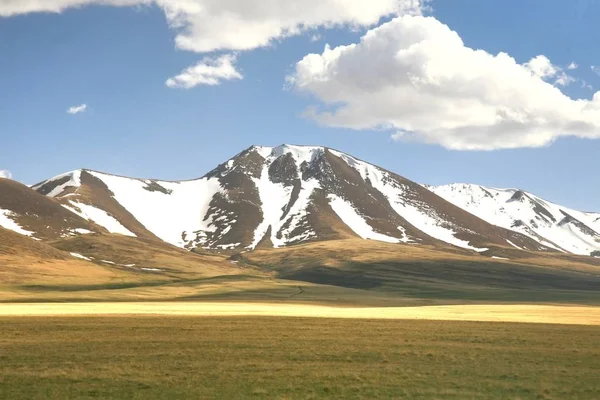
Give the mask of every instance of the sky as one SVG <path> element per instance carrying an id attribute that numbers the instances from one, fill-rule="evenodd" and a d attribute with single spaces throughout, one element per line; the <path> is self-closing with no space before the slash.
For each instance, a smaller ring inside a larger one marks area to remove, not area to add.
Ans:
<path id="1" fill-rule="evenodd" d="M 81 167 L 127 176 L 173 180 L 197 178 L 251 145 L 307 144 L 332 147 L 388 169 L 417 182 L 436 185 L 459 182 L 524 189 L 549 200 L 585 211 L 599 211 L 600 97 L 600 3 L 590 0 L 475 1 L 369 0 L 69 0 L 0 0 L 0 175 L 29 184 Z"/>

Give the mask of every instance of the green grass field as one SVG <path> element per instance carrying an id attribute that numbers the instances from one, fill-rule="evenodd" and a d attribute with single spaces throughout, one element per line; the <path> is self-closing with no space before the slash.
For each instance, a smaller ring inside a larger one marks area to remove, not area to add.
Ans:
<path id="1" fill-rule="evenodd" d="M 230 398 L 300 399 L 309 398 L 522 399 L 600 399 L 600 344 L 600 327 L 559 325 L 417 321 L 395 321 L 229 317 L 103 317 L 35 318 L 0 318 L 0 399 L 95 398 L 139 399 L 162 398 Z"/>

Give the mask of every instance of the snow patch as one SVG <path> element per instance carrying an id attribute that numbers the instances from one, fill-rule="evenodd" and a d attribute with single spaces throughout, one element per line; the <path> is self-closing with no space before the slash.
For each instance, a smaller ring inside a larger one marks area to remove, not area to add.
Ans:
<path id="1" fill-rule="evenodd" d="M 357 235 L 364 239 L 369 239 L 391 243 L 399 243 L 400 239 L 391 237 L 374 231 L 373 227 L 371 227 L 349 202 L 336 195 L 330 194 L 328 197 L 330 205 L 334 211 L 346 225 L 352 229 Z"/>
<path id="2" fill-rule="evenodd" d="M 276 236 L 280 229 L 282 222 L 283 210 L 288 203 L 292 191 L 292 187 L 287 187 L 280 183 L 274 183 L 270 180 L 269 173 L 269 164 L 266 162 L 259 179 L 253 179 L 258 190 L 260 199 L 262 204 L 261 209 L 263 216 L 263 220 L 255 230 L 253 243 L 248 247 L 253 249 L 257 246 L 271 227 L 271 234 L 270 238 L 276 248 L 285 245 L 285 241 L 278 239 Z"/>
<path id="3" fill-rule="evenodd" d="M 170 191 L 170 195 L 159 191 L 149 191 L 145 189 L 147 183 L 139 180 L 92 172 L 90 173 L 105 183 L 114 195 L 115 200 L 128 210 L 145 228 L 164 241 L 183 248 L 188 243 L 183 240 L 182 235 L 191 237 L 193 232 L 212 231 L 216 229 L 210 226 L 211 220 L 205 219 L 210 203 L 215 195 L 223 191 L 217 178 L 205 178 L 193 181 L 177 182 L 155 181 L 161 186 Z"/>
<path id="4" fill-rule="evenodd" d="M 282 237 L 287 240 L 287 243 L 292 243 L 316 238 L 316 232 L 309 226 L 301 226 L 307 224 L 308 209 L 311 197 L 316 189 L 320 188 L 319 182 L 315 179 L 311 179 L 307 181 L 302 181 L 301 188 L 296 201 L 291 208 L 284 224 L 289 223 L 287 227 L 281 230 Z M 304 228 L 303 232 L 293 237 L 291 235 L 300 227 Z"/>
<path id="5" fill-rule="evenodd" d="M 524 250 L 523 249 L 516 245 L 512 242 L 510 240 L 506 240 L 508 244 L 509 244 L 514 247 L 520 250 Z"/>
<path id="6" fill-rule="evenodd" d="M 18 215 L 12 211 L 0 209 L 0 226 L 6 229 L 17 233 L 26 236 L 31 237 L 36 233 L 26 230 L 16 222 L 14 220 L 15 217 L 18 217 Z"/>
<path id="7" fill-rule="evenodd" d="M 87 220 L 91 221 L 107 229 L 111 233 L 119 234 L 127 236 L 136 237 L 136 235 L 127 229 L 117 220 L 105 211 L 90 205 L 74 201 L 68 201 L 72 206 L 62 205 L 67 209 Z M 92 232 L 85 230 L 81 230 L 83 231 Z"/>
<path id="8" fill-rule="evenodd" d="M 225 250 L 231 250 L 236 248 L 242 244 L 240 243 L 234 243 L 230 244 L 220 245 L 216 246 L 216 249 Z"/>
<path id="9" fill-rule="evenodd" d="M 75 228 L 77 229 L 73 229 L 70 231 L 76 234 L 84 235 L 88 234 L 92 234 L 95 233 L 91 231 L 86 229 L 80 228 Z"/>
<path id="10" fill-rule="evenodd" d="M 91 258 L 89 258 L 77 253 L 73 253 L 73 252 L 69 254 L 75 258 L 82 259 L 87 261 L 91 261 Z"/>

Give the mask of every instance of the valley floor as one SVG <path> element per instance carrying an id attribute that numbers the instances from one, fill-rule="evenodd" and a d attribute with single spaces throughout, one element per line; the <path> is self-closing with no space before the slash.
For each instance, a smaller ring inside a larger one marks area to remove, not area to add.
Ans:
<path id="1" fill-rule="evenodd" d="M 534 305 L 509 304 L 505 305 L 459 305 L 404 307 L 340 307 L 306 304 L 207 302 L 123 302 L 103 303 L 13 303 L 3 304 L 0 308 L 0 317 L 13 316 L 109 316 L 132 315 L 191 316 L 241 316 L 323 318 L 358 319 L 386 319 L 457 321 L 503 322 L 566 324 L 587 325 L 600 325 L 600 307 L 588 306 Z"/>
<path id="2" fill-rule="evenodd" d="M 600 348 L 598 341 L 600 327 L 593 326 L 441 321 L 305 318 L 162 316 L 46 317 L 0 317 L 0 398 L 19 399 L 111 398 L 116 399 L 204 399 L 221 398 L 228 399 L 393 398 L 416 399 L 600 399 Z"/>

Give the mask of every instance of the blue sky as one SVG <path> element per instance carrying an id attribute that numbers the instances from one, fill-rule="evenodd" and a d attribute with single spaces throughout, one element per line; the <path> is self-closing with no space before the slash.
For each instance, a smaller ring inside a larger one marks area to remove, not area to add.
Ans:
<path id="1" fill-rule="evenodd" d="M 190 51 L 174 44 L 180 32 L 159 6 L 112 7 L 91 5 L 49 13 L 18 9 L 17 4 L 0 18 L 0 170 L 10 170 L 15 179 L 31 184 L 60 173 L 83 167 L 129 176 L 171 179 L 195 179 L 251 144 L 276 145 L 284 143 L 322 145 L 336 148 L 391 170 L 415 181 L 432 184 L 467 182 L 499 187 L 519 187 L 556 202 L 584 210 L 600 211 L 597 161 L 600 145 L 592 114 L 580 134 L 571 128 L 581 122 L 579 115 L 553 116 L 572 105 L 559 98 L 532 117 L 549 121 L 513 135 L 502 126 L 487 128 L 486 135 L 465 135 L 471 126 L 463 125 L 442 132 L 419 120 L 404 124 L 406 113 L 379 115 L 381 96 L 348 107 L 350 116 L 344 117 L 335 113 L 344 99 L 367 98 L 341 80 L 327 87 L 314 76 L 313 59 L 307 68 L 297 64 L 312 52 L 323 60 L 325 43 L 334 48 L 359 42 L 368 31 L 396 46 L 396 37 L 382 34 L 381 25 L 396 18 L 383 11 L 380 21 L 372 24 L 347 17 L 356 26 L 327 29 L 316 21 L 310 31 L 271 40 L 271 45 L 250 44 L 248 50 L 220 44 L 214 51 Z M 532 88 L 547 90 L 539 85 L 552 85 L 572 99 L 585 99 L 593 109 L 592 95 L 600 89 L 600 76 L 591 69 L 600 62 L 597 45 L 600 41 L 600 6 L 591 1 L 527 1 L 479 2 L 458 0 L 430 2 L 431 9 L 423 12 L 457 33 L 468 48 L 484 50 L 494 56 L 501 51 L 513 57 L 519 68 L 541 54 L 549 60 L 555 72 L 535 77 Z M 218 85 L 198 85 L 189 89 L 168 87 L 164 82 L 208 57 L 215 59 L 223 55 L 234 56 L 234 67 L 244 79 L 221 80 Z M 356 71 L 355 81 L 365 80 L 369 95 L 373 93 L 369 79 L 402 91 L 389 82 L 405 72 L 398 66 L 375 65 L 372 45 L 344 58 L 335 58 L 336 71 Z M 486 82 L 486 69 L 476 81 L 468 76 L 468 89 L 481 95 L 476 85 L 498 86 L 499 72 L 490 70 L 496 79 Z M 548 129 L 569 130 L 569 136 L 553 137 L 533 148 L 528 138 L 546 137 Z M 454 122 L 454 117 L 419 108 L 429 121 Z M 307 116 L 305 110 L 315 104 L 320 111 L 333 109 L 334 117 Z M 393 132 L 409 130 L 416 126 L 412 140 L 393 140 Z M 564 87 L 554 82 L 563 72 L 573 80 Z M 446 82 L 443 92 L 459 96 L 463 92 Z M 497 89 L 511 94 L 520 105 L 518 87 Z M 86 111 L 69 115 L 68 108 L 86 103 Z M 524 99 L 528 113 L 540 96 Z M 366 54 L 365 69 L 350 64 Z M 471 145 L 482 148 L 493 141 L 492 150 L 464 150 Z M 398 24 L 396 31 L 408 35 L 407 24 Z M 464 68 L 480 75 L 466 59 Z M 431 59 L 438 62 L 443 55 L 435 53 Z M 199 44 L 202 39 L 197 32 L 193 38 Z M 394 99 L 406 92 L 391 92 Z M 294 84 L 286 83 L 286 77 L 294 77 Z M 370 107 L 371 113 L 355 112 Z M 578 69 L 566 68 L 574 61 Z"/>

